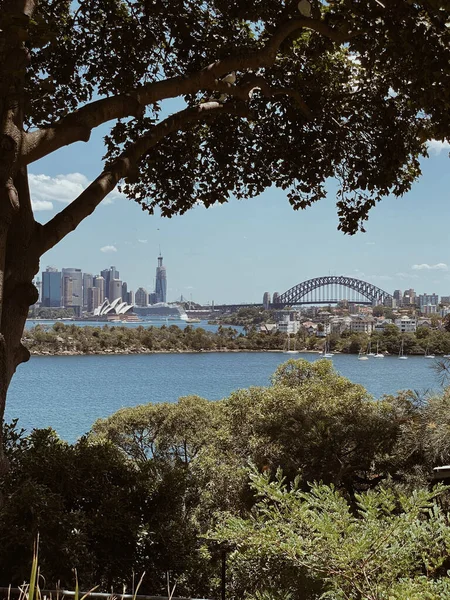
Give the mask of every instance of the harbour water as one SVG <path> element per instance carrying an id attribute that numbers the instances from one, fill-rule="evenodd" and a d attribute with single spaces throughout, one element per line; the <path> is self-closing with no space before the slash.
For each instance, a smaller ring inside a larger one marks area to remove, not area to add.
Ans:
<path id="1" fill-rule="evenodd" d="M 270 352 L 231 353 L 197 353 L 97 356 L 74 356 L 32 357 L 28 363 L 20 366 L 12 382 L 7 403 L 6 421 L 18 417 L 20 425 L 28 431 L 35 427 L 53 427 L 62 438 L 72 442 L 88 430 L 96 419 L 108 416 L 122 407 L 152 402 L 175 402 L 180 396 L 194 394 L 213 400 L 222 398 L 239 388 L 268 385 L 272 374 L 278 366 L 290 357 L 282 353 Z M 439 383 L 432 367 L 434 361 L 412 356 L 403 362 L 394 357 L 359 361 L 355 355 L 336 355 L 332 360 L 338 371 L 352 381 L 363 384 L 376 398 L 403 389 L 412 389 L 421 392 L 431 389 L 439 390 Z M 320 357 L 316 354 L 299 354 L 294 357 L 314 361 Z"/>

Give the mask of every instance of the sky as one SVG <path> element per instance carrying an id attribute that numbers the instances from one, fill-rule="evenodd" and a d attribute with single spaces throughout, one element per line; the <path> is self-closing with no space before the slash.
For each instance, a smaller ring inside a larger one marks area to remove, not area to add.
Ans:
<path id="1" fill-rule="evenodd" d="M 423 175 L 403 198 L 387 198 L 372 210 L 365 232 L 348 237 L 337 230 L 334 183 L 328 186 L 328 198 L 300 213 L 292 210 L 282 190 L 270 189 L 257 198 L 243 201 L 232 200 L 227 204 L 206 209 L 200 205 L 182 216 L 167 219 L 144 213 L 139 206 L 114 190 L 82 225 L 41 258 L 41 271 L 47 266 L 79 268 L 94 275 L 114 264 L 123 279 L 134 292 L 140 285 L 153 292 L 157 258 L 160 247 L 167 271 L 169 302 L 181 297 L 205 304 L 261 302 L 264 291 L 282 293 L 304 280 L 323 275 L 346 275 L 365 280 L 389 292 L 413 288 L 419 293 L 450 295 L 450 250 L 448 236 L 450 217 L 450 143 L 431 142 L 430 157 L 422 162 Z M 103 137 L 108 130 L 105 125 L 93 134 L 90 142 L 72 144 L 30 166 L 30 190 L 37 220 L 44 223 L 78 195 L 102 170 Z"/>

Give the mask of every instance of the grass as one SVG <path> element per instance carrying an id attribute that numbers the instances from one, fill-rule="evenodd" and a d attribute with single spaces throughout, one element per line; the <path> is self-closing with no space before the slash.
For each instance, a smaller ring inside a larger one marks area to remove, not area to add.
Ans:
<path id="1" fill-rule="evenodd" d="M 40 579 L 39 558 L 39 534 L 34 545 L 29 584 L 25 583 L 19 587 L 19 593 L 18 600 L 52 600 L 52 594 L 48 595 L 41 590 L 39 583 Z M 99 586 L 94 587 L 80 597 L 79 583 L 76 569 L 74 569 L 75 581 L 74 600 L 86 600 Z M 133 593 L 132 600 L 136 600 L 137 596 L 145 575 L 144 571 Z M 111 600 L 119 600 L 124 597 L 126 590 L 124 589 L 122 594 L 116 594 L 112 591 L 110 596 Z M 56 596 L 55 600 L 60 600 L 60 593 L 61 598 L 65 596 L 62 590 L 56 590 Z M 168 590 L 168 600 L 172 600 L 172 598 L 175 586 L 172 591 Z M 11 589 L 10 585 L 8 593 L 7 600 L 12 600 Z"/>

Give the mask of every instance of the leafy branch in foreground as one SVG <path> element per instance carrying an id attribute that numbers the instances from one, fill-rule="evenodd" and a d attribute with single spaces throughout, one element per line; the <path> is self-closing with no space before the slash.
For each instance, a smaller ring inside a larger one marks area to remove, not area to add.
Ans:
<path id="1" fill-rule="evenodd" d="M 355 600 L 363 598 L 369 600 L 420 600 L 426 597 L 431 600 L 447 597 L 450 592 L 450 578 L 447 573 L 450 542 L 450 527 L 447 516 L 437 501 L 447 489 L 439 485 L 433 490 L 417 489 L 410 496 L 384 488 L 355 495 L 356 511 L 343 495 L 333 487 L 317 483 L 312 485 L 310 491 L 302 491 L 297 480 L 288 488 L 280 470 L 273 481 L 268 474 L 260 474 L 254 469 L 251 474 L 252 488 L 259 499 L 250 518 L 226 515 L 210 536 L 220 542 L 227 540 L 236 547 L 230 558 L 232 573 L 248 573 L 249 595 L 270 587 L 286 592 L 295 591 L 292 587 L 296 580 L 279 578 L 280 564 L 284 571 L 289 568 L 323 584 L 321 598 Z M 269 569 L 276 563 L 277 569 Z"/>
<path id="2" fill-rule="evenodd" d="M 450 359 L 446 358 L 445 356 L 434 361 L 432 366 L 438 378 L 440 385 L 443 386 L 450 384 Z"/>

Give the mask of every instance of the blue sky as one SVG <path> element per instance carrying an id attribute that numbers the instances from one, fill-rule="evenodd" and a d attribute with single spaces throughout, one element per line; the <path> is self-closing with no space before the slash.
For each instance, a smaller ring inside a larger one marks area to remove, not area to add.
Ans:
<path id="1" fill-rule="evenodd" d="M 198 207 L 186 214 L 169 220 L 143 213 L 139 206 L 115 192 L 76 230 L 42 258 L 41 266 L 75 267 L 94 274 L 114 264 L 131 290 L 142 286 L 152 291 L 159 245 L 163 253 L 168 279 L 168 300 L 175 300 L 182 295 L 202 303 L 261 302 L 264 291 L 283 292 L 299 282 L 317 276 L 331 274 L 356 276 L 391 292 L 395 289 L 415 288 L 418 293 L 427 292 L 450 296 L 450 251 L 448 241 L 448 226 L 450 214 L 450 192 L 449 145 L 436 143 L 430 149 L 430 159 L 423 161 L 423 176 L 413 187 L 412 191 L 401 199 L 387 198 L 372 211 L 366 233 L 348 237 L 337 231 L 334 186 L 330 185 L 327 199 L 305 211 L 293 212 L 282 190 L 270 189 L 256 199 L 242 201 L 232 200 L 228 204 L 206 209 Z M 95 133 L 88 144 L 78 142 L 30 166 L 30 187 L 38 221 L 45 222 L 81 191 L 102 169 L 104 128 Z"/>

